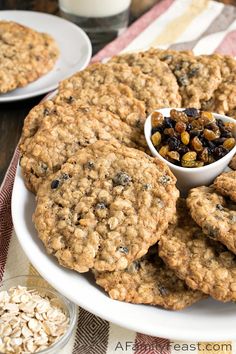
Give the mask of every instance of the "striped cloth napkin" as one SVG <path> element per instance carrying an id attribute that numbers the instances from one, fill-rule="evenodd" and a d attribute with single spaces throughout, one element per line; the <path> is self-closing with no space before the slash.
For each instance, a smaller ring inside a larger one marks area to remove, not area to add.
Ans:
<path id="1" fill-rule="evenodd" d="M 162 48 L 181 49 L 193 49 L 196 54 L 211 53 L 215 51 L 226 54 L 236 55 L 236 47 L 234 43 L 236 39 L 236 7 L 227 6 L 217 2 L 206 0 L 163 0 L 136 22 L 120 37 L 108 45 L 94 57 L 92 61 L 102 60 L 120 52 L 145 49 L 151 46 L 157 46 Z M 170 340 L 152 337 L 125 329 L 101 319 L 78 307 L 78 326 L 66 348 L 58 354 L 103 354 L 107 353 L 150 354 L 199 353 L 236 353 L 236 343 L 189 343 L 171 342 Z M 0 190 L 0 281 L 10 277 L 22 274 L 36 274 L 35 270 L 30 264 L 23 252 L 14 233 L 11 216 L 11 195 L 18 158 L 18 150 L 14 155 Z"/>

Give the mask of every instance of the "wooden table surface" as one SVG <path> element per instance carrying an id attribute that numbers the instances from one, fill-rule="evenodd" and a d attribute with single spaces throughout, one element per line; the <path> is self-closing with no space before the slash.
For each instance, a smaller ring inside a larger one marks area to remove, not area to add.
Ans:
<path id="1" fill-rule="evenodd" d="M 12 103 L 1 104 L 0 107 L 0 183 L 1 183 L 8 167 L 16 146 L 20 137 L 24 119 L 32 107 L 39 103 L 43 96 L 39 96 L 35 98 Z M 0 0 L 0 10 L 16 9 L 23 10 L 30 10 L 46 12 L 59 15 L 57 3 L 57 0 Z M 229 3 L 236 5 L 236 0 L 222 0 L 222 2 Z M 102 47 L 100 46 L 93 47 L 93 53 L 95 53 Z"/>

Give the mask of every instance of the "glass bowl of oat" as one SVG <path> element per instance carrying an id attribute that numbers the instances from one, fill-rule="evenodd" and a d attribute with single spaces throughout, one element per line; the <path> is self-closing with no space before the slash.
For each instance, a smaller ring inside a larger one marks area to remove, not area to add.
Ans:
<path id="1" fill-rule="evenodd" d="M 40 276 L 23 275 L 7 279 L 0 284 L 0 354 L 5 353 L 23 353 L 58 354 L 66 345 L 71 337 L 76 325 L 77 316 L 76 305 L 72 303 L 54 289 Z"/>
<path id="2" fill-rule="evenodd" d="M 177 178 L 177 186 L 184 194 L 191 188 L 201 185 L 208 185 L 225 169 L 236 152 L 236 121 L 230 117 L 210 112 L 203 111 L 193 108 L 164 108 L 155 111 L 147 118 L 144 129 L 146 141 L 153 156 L 157 157 L 168 165 Z"/>

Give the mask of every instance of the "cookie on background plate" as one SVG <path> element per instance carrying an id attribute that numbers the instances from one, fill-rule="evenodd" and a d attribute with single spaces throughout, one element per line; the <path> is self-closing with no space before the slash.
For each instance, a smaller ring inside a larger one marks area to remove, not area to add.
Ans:
<path id="1" fill-rule="evenodd" d="M 210 187 L 202 186 L 190 190 L 187 200 L 187 204 L 190 210 L 190 214 L 195 221 L 202 229 L 205 235 L 224 244 L 226 247 L 234 253 L 236 253 L 236 206 L 228 201 L 221 195 L 215 190 L 213 186 Z"/>
<path id="2" fill-rule="evenodd" d="M 225 302 L 236 300 L 236 256 L 228 250 L 224 245 L 205 236 L 199 226 L 194 222 L 189 214 L 184 200 L 182 200 L 177 207 L 178 219 L 178 224 L 170 226 L 165 234 L 161 238 L 159 245 L 159 255 L 170 268 L 175 272 L 177 276 L 184 280 L 188 286 L 195 290 L 199 290 L 210 295 L 217 300 Z"/>
<path id="3" fill-rule="evenodd" d="M 105 289 L 105 290 L 112 299 L 138 304 L 147 304 L 156 305 L 173 310 L 181 310 L 189 306 L 205 297 L 203 293 L 199 291 L 195 291 L 186 286 L 184 281 L 179 279 L 172 270 L 167 267 L 158 255 L 158 246 L 156 245 L 151 247 L 146 255 L 130 264 L 125 270 L 110 272 L 95 272 L 96 283 Z"/>
<path id="4" fill-rule="evenodd" d="M 13 90 L 19 87 L 23 87 L 50 71 L 53 67 L 59 55 L 59 50 L 55 41 L 50 35 L 38 32 L 32 29 L 17 23 L 10 21 L 2 21 L 0 23 L 0 94 Z"/>
<path id="5" fill-rule="evenodd" d="M 179 93 L 179 88 L 175 77 L 170 69 L 167 64 L 158 59 L 152 49 L 147 51 L 131 53 L 114 56 L 109 62 L 124 63 L 128 64 L 130 66 L 138 66 L 144 74 L 146 74 L 154 78 L 161 87 L 163 89 L 164 93 L 168 100 L 168 107 L 181 107 L 181 97 Z"/>
<path id="6" fill-rule="evenodd" d="M 48 178 L 40 187 L 37 194 L 37 205 L 34 216 L 34 222 L 40 238 L 43 242 L 48 252 L 56 256 L 61 265 L 79 272 L 85 272 L 92 268 L 101 271 L 111 271 L 125 269 L 130 263 L 146 254 L 150 246 L 157 242 L 176 212 L 176 203 L 179 193 L 175 186 L 176 179 L 166 164 L 147 155 L 143 152 L 116 143 L 110 144 L 102 140 L 79 151 L 63 165 L 59 171 Z"/>
<path id="7" fill-rule="evenodd" d="M 34 129 L 27 129 L 24 134 L 19 146 L 21 154 L 20 164 L 26 185 L 29 189 L 35 193 L 45 177 L 59 170 L 62 164 L 70 157 L 79 150 L 99 140 L 110 141 L 118 141 L 125 145 L 145 150 L 146 148 L 146 142 L 143 133 L 141 133 L 139 128 L 132 127 L 120 120 L 120 118 L 110 112 L 93 107 L 82 107 L 78 108 L 72 107 L 55 105 L 52 103 L 53 109 L 44 117 L 40 127 L 34 135 L 28 138 L 27 135 L 33 133 Z M 37 107 L 35 112 L 44 112 L 51 106 L 48 102 L 43 104 L 42 108 Z"/>
<path id="8" fill-rule="evenodd" d="M 214 184 L 213 184 L 215 189 L 221 194 L 224 196 L 229 197 L 232 201 L 236 202 L 236 171 L 230 171 L 232 172 L 227 172 L 223 173 L 215 179 Z M 236 211 L 236 207 L 235 205 L 235 209 Z"/>

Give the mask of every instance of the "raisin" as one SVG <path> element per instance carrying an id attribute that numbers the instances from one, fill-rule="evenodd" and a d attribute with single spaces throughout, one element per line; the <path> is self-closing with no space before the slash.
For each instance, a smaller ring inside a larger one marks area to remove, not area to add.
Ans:
<path id="1" fill-rule="evenodd" d="M 164 129 L 164 127 L 163 126 L 159 126 L 159 127 L 152 128 L 151 133 L 151 135 L 155 134 L 157 132 L 163 133 Z"/>
<path id="2" fill-rule="evenodd" d="M 198 137 L 194 137 L 191 142 L 192 146 L 195 151 L 199 152 L 203 150 L 203 146 L 202 143 Z"/>
<path id="3" fill-rule="evenodd" d="M 230 150 L 235 146 L 235 142 L 236 143 L 234 138 L 229 138 L 225 140 L 223 144 L 223 147 L 229 150 Z"/>
<path id="4" fill-rule="evenodd" d="M 166 154 L 171 158 L 171 159 L 179 161 L 180 159 L 180 154 L 176 151 L 171 151 Z"/>
<path id="5" fill-rule="evenodd" d="M 119 172 L 113 179 L 113 182 L 114 186 L 120 185 L 125 186 L 129 185 L 130 181 L 131 183 L 131 178 L 127 173 L 123 172 Z"/>
<path id="6" fill-rule="evenodd" d="M 182 111 L 179 111 L 175 109 L 171 109 L 170 114 L 171 118 L 177 122 L 182 121 L 180 122 L 188 123 L 188 118 L 186 114 Z"/>
<path id="7" fill-rule="evenodd" d="M 164 123 L 164 118 L 162 114 L 163 113 L 157 112 L 153 112 L 151 116 L 151 119 L 152 127 L 154 127 L 154 128 L 159 126 L 162 125 L 163 121 Z"/>
<path id="8" fill-rule="evenodd" d="M 178 76 L 177 81 L 180 87 L 184 86 L 188 86 L 189 84 L 188 76 L 187 75 L 183 75 L 179 77 Z"/>
<path id="9" fill-rule="evenodd" d="M 174 136 L 176 135 L 176 133 L 174 129 L 175 128 L 166 128 L 165 127 L 164 132 L 165 135 Z"/>
<path id="10" fill-rule="evenodd" d="M 189 150 L 189 149 L 186 145 L 182 144 L 181 144 L 177 150 L 178 151 L 180 155 L 182 155 L 186 154 Z"/>
<path id="11" fill-rule="evenodd" d="M 228 150 L 222 146 L 218 146 L 220 147 L 216 147 L 214 150 L 213 154 L 216 160 L 217 160 L 225 156 L 228 152 Z"/>
<path id="12" fill-rule="evenodd" d="M 163 297 L 168 295 L 169 293 L 168 289 L 166 287 L 162 286 L 158 286 L 158 289 L 161 296 L 163 296 Z"/>
<path id="13" fill-rule="evenodd" d="M 192 130 L 192 126 L 191 123 L 188 123 L 186 126 L 186 131 L 190 132 Z"/>
<path id="14" fill-rule="evenodd" d="M 188 152 L 182 156 L 182 161 L 195 161 L 197 157 L 197 153 L 194 151 L 190 151 Z"/>
<path id="15" fill-rule="evenodd" d="M 198 75 L 199 73 L 200 68 L 198 67 L 194 68 L 193 68 L 187 73 L 189 74 L 187 74 L 189 78 L 191 78 Z"/>
<path id="16" fill-rule="evenodd" d="M 97 203 L 95 207 L 97 209 L 106 209 L 107 205 L 106 207 L 105 203 L 100 202 L 102 203 Z"/>
<path id="17" fill-rule="evenodd" d="M 128 247 L 120 246 L 117 250 L 122 253 L 127 254 L 129 253 L 129 251 Z"/>
<path id="18" fill-rule="evenodd" d="M 151 138 L 152 142 L 154 146 L 158 146 L 160 144 L 161 140 L 161 136 L 160 132 L 157 132 L 153 134 Z"/>
<path id="19" fill-rule="evenodd" d="M 199 110 L 195 108 L 187 108 L 183 111 L 187 116 L 197 118 L 199 115 Z"/>
<path id="20" fill-rule="evenodd" d="M 190 133 L 191 138 L 195 137 L 196 135 L 197 137 L 200 136 L 201 132 L 200 130 L 191 130 Z"/>
<path id="21" fill-rule="evenodd" d="M 208 163 L 209 157 L 209 155 L 208 148 L 204 148 L 203 150 L 199 155 L 200 160 L 204 162 L 204 163 Z"/>
<path id="22" fill-rule="evenodd" d="M 174 128 L 174 127 L 176 123 L 174 119 L 173 121 L 173 119 L 169 117 L 165 117 L 164 119 L 164 123 L 163 124 L 165 128 Z"/>
<path id="23" fill-rule="evenodd" d="M 75 100 L 73 96 L 70 96 L 66 99 L 67 103 L 71 104 L 74 100 Z"/>
<path id="24" fill-rule="evenodd" d="M 172 138 L 169 138 L 167 142 L 169 146 L 170 150 L 178 150 L 179 144 L 180 146 L 180 140 L 179 142 L 178 138 L 174 137 L 170 137 Z"/>
<path id="25" fill-rule="evenodd" d="M 203 111 L 201 113 L 200 121 L 203 125 L 204 126 L 205 126 L 214 122 L 215 122 L 215 118 L 211 112 Z"/>
<path id="26" fill-rule="evenodd" d="M 184 131 L 186 132 L 181 133 L 181 140 L 184 145 L 188 145 L 190 140 L 190 136 L 188 132 Z"/>
<path id="27" fill-rule="evenodd" d="M 51 183 L 51 189 L 55 189 L 58 188 L 60 182 L 58 181 L 60 180 L 53 180 Z"/>
<path id="28" fill-rule="evenodd" d="M 168 145 L 164 145 L 164 147 L 163 145 L 159 151 L 159 153 L 162 157 L 166 157 L 166 156 L 169 151 L 169 146 Z"/>
<path id="29" fill-rule="evenodd" d="M 94 169 L 95 168 L 95 164 L 91 161 L 88 161 L 84 166 L 84 167 L 89 169 L 90 170 Z"/>
<path id="30" fill-rule="evenodd" d="M 204 132 L 203 133 L 205 138 L 210 141 L 215 140 L 217 138 L 216 134 L 212 131 L 208 129 L 204 129 Z"/>
<path id="31" fill-rule="evenodd" d="M 227 138 L 217 138 L 219 139 L 215 139 L 214 142 L 215 145 L 219 145 L 223 144 L 226 139 Z"/>
<path id="32" fill-rule="evenodd" d="M 50 111 L 48 108 L 45 108 L 43 114 L 45 116 L 49 115 Z"/>
<path id="33" fill-rule="evenodd" d="M 186 131 L 187 125 L 185 123 L 180 121 L 181 122 L 177 122 L 175 126 L 175 130 L 179 133 L 181 133 L 185 131 Z"/>

